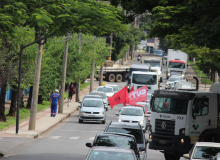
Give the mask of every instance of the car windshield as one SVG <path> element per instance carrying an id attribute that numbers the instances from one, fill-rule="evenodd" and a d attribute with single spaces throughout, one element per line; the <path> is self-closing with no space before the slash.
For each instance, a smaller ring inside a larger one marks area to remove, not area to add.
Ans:
<path id="1" fill-rule="evenodd" d="M 121 115 L 134 116 L 142 116 L 143 114 L 143 110 L 141 109 L 136 108 L 138 109 L 135 108 L 122 108 L 121 113 Z"/>
<path id="2" fill-rule="evenodd" d="M 185 67 L 185 63 L 171 62 L 170 61 L 168 67 L 171 68 L 179 68 L 184 69 Z"/>
<path id="3" fill-rule="evenodd" d="M 107 97 L 105 93 L 92 92 L 91 91 L 90 95 L 98 95 L 102 97 L 102 99 L 106 99 L 106 97 Z"/>
<path id="4" fill-rule="evenodd" d="M 179 114 L 185 114 L 187 113 L 188 101 L 189 100 L 176 99 L 168 98 L 164 98 L 156 97 L 154 101 L 152 110 L 153 112 L 162 113 Z"/>
<path id="5" fill-rule="evenodd" d="M 83 106 L 86 107 L 103 107 L 103 103 L 101 99 L 99 100 L 93 100 L 89 99 L 91 100 L 84 100 L 83 102 Z M 100 100 L 101 100 L 101 101 L 100 102 Z"/>
<path id="6" fill-rule="evenodd" d="M 136 84 L 140 84 L 151 85 L 157 84 L 157 75 L 151 75 L 147 74 L 149 75 L 143 74 L 133 74 L 132 81 L 132 83 Z"/>
<path id="7" fill-rule="evenodd" d="M 96 141 L 95 144 L 95 146 L 106 146 L 117 147 L 127 149 L 136 149 L 135 147 L 135 143 L 133 139 L 129 137 L 125 136 L 119 136 L 109 135 L 107 136 L 99 136 Z"/>
<path id="8" fill-rule="evenodd" d="M 142 132 L 140 129 L 136 129 L 124 128 L 115 128 L 109 127 L 107 131 L 108 132 L 112 132 L 121 133 L 130 134 L 134 136 L 136 140 L 137 143 L 143 143 L 143 139 Z"/>
<path id="9" fill-rule="evenodd" d="M 195 149 L 195 150 L 193 154 L 193 158 L 196 159 L 212 159 L 219 151 L 220 153 L 220 147 L 216 147 L 204 146 L 197 146 Z"/>
<path id="10" fill-rule="evenodd" d="M 113 92 L 113 88 L 109 87 L 110 88 L 100 87 L 96 90 L 99 91 L 101 91 L 107 93 L 112 93 Z"/>
<path id="11" fill-rule="evenodd" d="M 146 61 L 145 59 L 144 63 L 146 64 L 150 64 L 152 68 L 153 67 L 160 67 L 160 62 L 158 62 Z"/>
<path id="12" fill-rule="evenodd" d="M 107 87 L 112 87 L 114 91 L 119 91 L 118 86 L 109 86 Z"/>
<path id="13" fill-rule="evenodd" d="M 131 153 L 118 152 L 108 151 L 101 151 L 93 150 L 90 154 L 88 160 L 135 160 L 135 158 L 133 154 Z"/>
<path id="14" fill-rule="evenodd" d="M 181 78 L 179 77 L 171 77 L 167 80 L 170 81 L 174 82 L 173 81 L 181 80 Z"/>

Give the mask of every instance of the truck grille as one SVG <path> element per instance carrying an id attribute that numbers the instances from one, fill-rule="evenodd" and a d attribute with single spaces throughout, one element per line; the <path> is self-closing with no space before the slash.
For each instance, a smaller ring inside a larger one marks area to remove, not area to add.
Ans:
<path id="1" fill-rule="evenodd" d="M 170 135 L 174 135 L 175 131 L 175 121 L 171 121 L 167 120 L 156 119 L 155 132 L 157 134 Z M 163 122 L 166 126 L 165 129 L 162 126 Z"/>

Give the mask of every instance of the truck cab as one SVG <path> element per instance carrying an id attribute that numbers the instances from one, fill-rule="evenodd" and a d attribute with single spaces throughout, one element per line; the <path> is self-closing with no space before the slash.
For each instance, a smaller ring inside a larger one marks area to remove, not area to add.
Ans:
<path id="1" fill-rule="evenodd" d="M 172 74 L 172 72 L 179 72 L 182 77 L 185 77 L 186 67 L 186 62 L 182 60 L 178 60 L 176 59 L 174 60 L 170 60 L 168 63 L 168 67 L 167 78 L 169 78 Z"/>
<path id="2" fill-rule="evenodd" d="M 211 87 L 209 92 L 203 92 L 195 90 L 180 90 L 176 91 L 156 90 L 154 93 L 150 103 L 151 105 L 151 122 L 152 132 L 149 136 L 149 149 L 159 150 L 163 152 L 166 160 L 178 160 L 183 154 L 188 153 L 191 148 L 195 142 L 220 142 L 220 120 L 219 116 L 220 110 L 220 83 L 214 83 Z"/>
<path id="3" fill-rule="evenodd" d="M 145 58 L 144 61 L 145 64 L 147 64 L 151 65 L 151 71 L 153 72 L 157 72 L 159 77 L 160 76 L 162 75 L 162 60 L 160 59 L 149 58 Z"/>
<path id="4" fill-rule="evenodd" d="M 155 72 L 145 72 L 137 71 L 133 71 L 131 77 L 131 86 L 134 86 L 134 90 L 135 90 L 144 86 L 147 85 L 149 91 L 153 91 L 158 89 L 158 74 Z"/>

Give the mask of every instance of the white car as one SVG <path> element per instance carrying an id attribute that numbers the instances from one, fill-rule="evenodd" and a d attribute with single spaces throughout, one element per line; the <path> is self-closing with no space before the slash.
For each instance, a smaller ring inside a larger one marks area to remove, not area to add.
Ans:
<path id="1" fill-rule="evenodd" d="M 114 94 L 113 88 L 111 87 L 99 86 L 97 89 L 97 91 L 105 92 L 107 96 L 108 97 L 112 97 Z"/>
<path id="2" fill-rule="evenodd" d="M 124 107 L 123 107 L 119 113 L 116 113 L 116 114 L 118 117 L 118 122 L 123 122 L 136 123 L 140 123 L 141 126 L 145 133 L 146 131 L 146 129 L 147 121 L 145 117 L 144 111 L 142 107 L 128 106 Z"/>
<path id="3" fill-rule="evenodd" d="M 119 91 L 119 86 L 114 84 L 108 84 L 104 86 L 107 87 L 112 87 L 115 94 L 116 93 Z"/>
<path id="4" fill-rule="evenodd" d="M 109 104 L 107 96 L 105 92 L 97 91 L 94 91 L 90 92 L 90 95 L 94 95 L 101 96 L 106 106 L 107 105 Z M 106 112 L 108 109 L 109 108 L 106 108 Z"/>
<path id="5" fill-rule="evenodd" d="M 192 83 L 193 82 L 182 81 L 180 81 L 176 83 L 174 87 L 174 90 L 185 89 L 193 89 L 194 87 Z"/>
<path id="6" fill-rule="evenodd" d="M 169 78 L 166 83 L 165 89 L 172 89 L 174 86 L 174 82 L 177 81 L 182 81 L 185 79 L 181 76 L 173 76 L 169 77 Z"/>
<path id="7" fill-rule="evenodd" d="M 220 152 L 220 143 L 206 142 L 196 142 L 195 144 L 190 151 L 189 154 L 184 154 L 183 157 L 187 159 L 194 160 L 205 160 L 209 159 L 210 160 L 215 157 L 218 152 Z"/>
<path id="8" fill-rule="evenodd" d="M 106 114 L 105 110 L 106 106 L 101 98 L 85 98 L 81 103 L 81 105 L 79 105 L 80 109 L 79 114 L 79 123 L 82 123 L 84 121 L 101 121 L 104 125 L 106 121 Z"/>

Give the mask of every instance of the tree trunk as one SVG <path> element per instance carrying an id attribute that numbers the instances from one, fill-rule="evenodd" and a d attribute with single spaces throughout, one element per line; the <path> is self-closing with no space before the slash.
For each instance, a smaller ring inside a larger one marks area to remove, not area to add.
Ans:
<path id="1" fill-rule="evenodd" d="M 43 104 L 43 100 L 42 95 L 38 95 L 38 104 Z"/>
<path id="2" fill-rule="evenodd" d="M 9 112 L 7 116 L 15 116 L 17 106 L 16 108 L 16 106 L 17 102 L 16 104 L 17 100 L 17 96 L 18 88 L 16 85 L 13 85 L 12 88 L 12 94 L 10 108 Z"/>
<path id="3" fill-rule="evenodd" d="M 26 106 L 27 109 L 30 109 L 31 107 L 31 102 L 33 89 L 33 85 L 32 87 L 31 85 L 29 93 L 28 102 Z"/>
<path id="4" fill-rule="evenodd" d="M 2 83 L 1 90 L 0 105 L 0 121 L 6 122 L 6 118 L 4 113 L 5 111 L 5 99 L 6 91 L 7 83 L 6 81 L 3 85 Z"/>
<path id="5" fill-rule="evenodd" d="M 21 90 L 20 97 L 20 108 L 24 108 L 25 107 L 24 104 L 24 90 Z"/>

